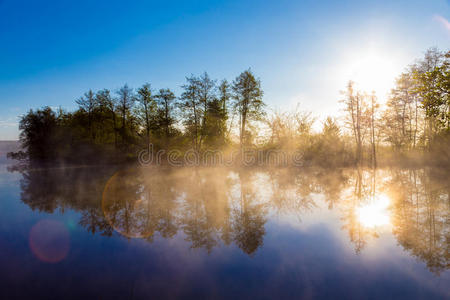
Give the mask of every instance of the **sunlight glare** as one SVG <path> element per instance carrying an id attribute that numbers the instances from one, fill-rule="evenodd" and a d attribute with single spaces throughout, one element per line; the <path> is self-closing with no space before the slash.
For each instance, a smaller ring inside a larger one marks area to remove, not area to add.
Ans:
<path id="1" fill-rule="evenodd" d="M 364 226 L 368 228 L 372 228 L 377 227 L 388 225 L 390 224 L 390 217 L 388 209 L 390 203 L 389 198 L 385 195 L 380 195 L 375 198 L 373 202 L 363 205 L 359 207 L 357 212 L 360 223 Z"/>
<path id="2" fill-rule="evenodd" d="M 395 78 L 399 75 L 403 68 L 403 66 L 399 64 L 397 56 L 391 53 L 386 49 L 368 48 L 370 49 L 361 49 L 357 52 L 343 59 L 343 63 L 340 67 L 340 78 L 347 80 L 345 81 L 351 80 L 355 82 L 357 88 L 365 92 L 369 93 L 375 92 L 380 102 L 384 102 L 391 89 L 395 82 Z"/>

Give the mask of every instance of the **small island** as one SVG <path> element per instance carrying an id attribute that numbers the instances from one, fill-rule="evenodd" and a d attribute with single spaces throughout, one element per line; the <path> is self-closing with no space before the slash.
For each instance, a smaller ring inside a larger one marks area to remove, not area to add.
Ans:
<path id="1" fill-rule="evenodd" d="M 136 89 L 125 85 L 114 92 L 107 89 L 96 91 L 90 90 L 76 101 L 79 108 L 73 112 L 47 107 L 30 111 L 20 119 L 20 140 L 23 151 L 9 153 L 9 157 L 40 165 L 69 164 L 117 164 L 138 162 L 139 154 L 146 150 L 149 157 L 160 153 L 158 163 L 163 163 L 161 156 L 174 165 L 185 165 L 187 155 L 196 155 L 194 164 L 202 164 L 206 160 L 203 154 L 220 151 L 213 164 L 222 164 L 226 155 L 232 158 L 227 163 L 241 166 L 245 155 L 254 155 L 250 164 L 293 165 L 292 154 L 297 155 L 296 166 L 345 167 L 359 165 L 371 166 L 395 164 L 432 165 L 448 169 L 450 161 L 450 117 L 449 82 L 450 53 L 430 48 L 422 59 L 409 66 L 398 77 L 385 105 L 380 105 L 375 92 L 360 90 L 353 81 L 349 81 L 340 100 L 343 112 L 342 116 L 328 116 L 321 124 L 317 124 L 317 117 L 298 106 L 295 110 L 285 111 L 270 108 L 263 102 L 263 91 L 261 82 L 250 69 L 241 73 L 233 81 L 211 79 L 207 72 L 199 76 L 190 75 L 181 87 L 183 92 L 178 96 L 169 88 L 154 90 L 149 82 Z"/>

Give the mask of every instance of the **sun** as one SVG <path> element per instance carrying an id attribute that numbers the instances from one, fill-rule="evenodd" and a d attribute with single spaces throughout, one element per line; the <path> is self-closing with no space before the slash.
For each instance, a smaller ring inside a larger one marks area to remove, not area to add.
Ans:
<path id="1" fill-rule="evenodd" d="M 384 102 L 395 83 L 395 78 L 400 75 L 403 67 L 399 65 L 398 57 L 385 49 L 374 49 L 362 49 L 349 53 L 345 59 L 344 59 L 339 71 L 341 79 L 347 82 L 351 80 L 355 82 L 357 88 L 362 91 L 369 93 L 375 92 L 380 102 Z"/>
<path id="2" fill-rule="evenodd" d="M 392 87 L 396 73 L 394 68 L 387 58 L 375 53 L 370 53 L 365 56 L 358 58 L 351 67 L 351 74 L 353 79 L 360 88 L 366 92 L 370 92 L 374 91 L 381 96 L 384 96 Z"/>

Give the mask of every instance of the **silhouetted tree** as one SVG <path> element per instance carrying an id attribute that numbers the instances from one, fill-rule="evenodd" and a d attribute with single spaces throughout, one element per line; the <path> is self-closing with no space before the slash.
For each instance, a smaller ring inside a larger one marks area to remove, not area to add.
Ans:
<path id="1" fill-rule="evenodd" d="M 95 96 L 92 90 L 90 90 L 84 94 L 84 96 L 77 100 L 76 99 L 76 103 L 79 105 L 80 109 L 85 111 L 88 115 L 88 129 L 90 138 L 94 138 L 93 134 L 92 127 L 93 112 L 96 106 Z"/>
<path id="2" fill-rule="evenodd" d="M 173 133 L 174 129 L 173 127 L 175 123 L 174 112 L 175 107 L 174 104 L 176 98 L 173 92 L 169 89 L 160 89 L 158 94 L 155 95 L 158 105 L 158 122 L 159 126 L 163 131 L 164 143 L 167 150 L 169 143 L 169 139 Z"/>
<path id="3" fill-rule="evenodd" d="M 201 142 L 200 138 L 202 131 L 202 119 L 204 115 L 202 104 L 199 93 L 200 87 L 199 79 L 191 75 L 190 77 L 186 77 L 187 84 L 183 85 L 182 87 L 184 90 L 180 98 L 179 106 L 183 117 L 183 122 L 187 134 L 191 139 L 193 148 L 197 151 L 199 151 L 201 146 L 200 144 Z"/>
<path id="4" fill-rule="evenodd" d="M 246 142 L 246 127 L 249 120 L 259 120 L 264 114 L 263 109 L 265 105 L 262 99 L 263 93 L 260 82 L 253 74 L 250 70 L 246 70 L 239 75 L 233 82 L 233 92 L 234 104 L 239 116 L 240 141 L 241 149 Z"/>
<path id="5" fill-rule="evenodd" d="M 150 142 L 150 134 L 152 130 L 156 128 L 156 102 L 153 98 L 152 92 L 150 84 L 145 84 L 140 88 L 138 89 L 136 98 L 138 105 L 136 109 L 136 113 L 139 119 L 141 125 L 145 130 L 146 142 L 147 146 Z"/>
<path id="6" fill-rule="evenodd" d="M 126 84 L 117 91 L 118 98 L 117 99 L 117 108 L 121 117 L 121 125 L 120 132 L 122 140 L 122 147 L 126 147 L 127 143 L 127 135 L 128 133 L 127 122 L 131 107 L 132 107 L 134 100 L 133 89 L 129 88 L 127 84 Z"/>
<path id="7" fill-rule="evenodd" d="M 58 121 L 55 113 L 48 107 L 44 107 L 43 109 L 39 109 L 35 111 L 31 110 L 24 116 L 22 118 L 19 124 L 19 129 L 21 130 L 20 139 L 22 146 L 25 150 L 30 161 L 35 162 L 41 162 L 46 163 L 56 159 L 57 154 L 57 150 L 60 145 L 58 145 Z"/>

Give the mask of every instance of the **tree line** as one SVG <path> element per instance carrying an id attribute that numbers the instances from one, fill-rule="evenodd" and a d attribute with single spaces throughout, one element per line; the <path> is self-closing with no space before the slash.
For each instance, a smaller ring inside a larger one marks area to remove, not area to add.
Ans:
<path id="1" fill-rule="evenodd" d="M 238 122 L 240 144 L 249 144 L 247 124 L 263 115 L 263 107 L 261 83 L 249 69 L 239 75 L 233 82 L 212 80 L 206 72 L 199 76 L 190 75 L 182 86 L 183 92 L 178 98 L 171 89 L 165 88 L 155 91 L 148 83 L 135 90 L 126 84 L 114 93 L 106 88 L 96 92 L 90 90 L 75 102 L 80 106 L 75 112 L 69 112 L 59 109 L 55 111 L 49 107 L 30 111 L 21 118 L 19 127 L 21 131 L 20 140 L 26 152 L 11 154 L 13 158 L 27 158 L 31 161 L 45 162 L 77 162 L 122 161 L 135 158 L 137 150 L 150 144 L 159 149 L 170 149 L 175 147 L 183 149 L 192 148 L 197 152 L 207 148 L 221 148 L 230 144 L 231 127 Z M 236 121 L 229 120 L 230 115 L 238 117 Z"/>
<path id="2" fill-rule="evenodd" d="M 202 151 L 235 148 L 243 150 L 252 146 L 267 152 L 273 150 L 300 150 L 306 163 L 327 166 L 341 166 L 364 163 L 376 166 L 380 156 L 384 159 L 387 154 L 406 155 L 436 151 L 441 152 L 441 158 L 450 162 L 450 156 L 448 144 L 450 128 L 450 77 L 449 73 L 450 51 L 444 52 L 432 48 L 427 50 L 424 57 L 408 67 L 397 79 L 384 108 L 379 103 L 376 94 L 359 90 L 354 82 L 349 82 L 341 100 L 345 114 L 343 118 L 327 117 L 318 132 L 314 126 L 316 119 L 312 114 L 298 109 L 285 112 L 268 110 L 263 100 L 263 92 L 260 81 L 251 70 L 244 71 L 231 82 L 213 80 L 206 72 L 198 76 L 188 75 L 178 98 L 170 88 L 155 89 L 148 83 L 134 90 L 126 84 L 115 92 L 105 89 L 95 92 L 90 90 L 77 100 L 78 109 L 72 112 L 46 107 L 36 110 L 31 110 L 21 118 L 19 127 L 21 131 L 20 138 L 24 151 L 9 155 L 14 158 L 26 158 L 30 161 L 45 163 L 90 163 L 131 161 L 136 159 L 137 151 L 153 144 L 154 150 L 171 149 Z"/>

